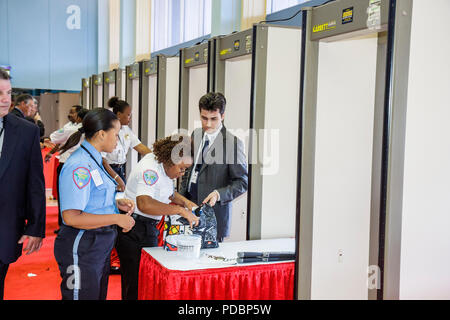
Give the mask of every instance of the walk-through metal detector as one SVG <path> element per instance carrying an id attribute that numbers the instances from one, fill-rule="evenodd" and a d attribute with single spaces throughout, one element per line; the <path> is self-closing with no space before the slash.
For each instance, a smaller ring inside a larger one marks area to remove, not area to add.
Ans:
<path id="1" fill-rule="evenodd" d="M 90 78 L 82 78 L 82 85 L 81 100 L 81 104 L 84 108 L 89 109 L 91 109 L 90 88 Z"/>
<path id="2" fill-rule="evenodd" d="M 257 24 L 251 29 L 214 39 L 215 55 L 214 90 L 223 93 L 227 100 L 227 104 L 224 123 L 227 129 L 240 138 L 245 144 L 249 167 L 249 187 L 248 192 L 233 202 L 233 211 L 230 241 L 234 241 L 290 237 L 295 237 L 296 180 L 292 173 L 297 171 L 296 149 L 298 134 L 298 114 L 301 32 L 299 28 L 277 26 L 273 25 Z"/>
<path id="3" fill-rule="evenodd" d="M 211 81 L 210 73 L 212 68 L 209 67 L 211 59 L 210 58 L 211 54 L 210 41 L 207 43 L 200 44 L 189 48 L 180 49 L 180 61 L 179 112 L 179 128 L 187 130 L 191 134 L 195 128 L 201 127 L 198 103 L 201 97 L 209 91 L 211 87 L 210 81 Z"/>
<path id="4" fill-rule="evenodd" d="M 91 76 L 91 81 L 90 79 L 91 85 L 91 103 L 92 109 L 95 108 L 99 108 L 103 107 L 103 85 L 102 74 L 95 74 Z"/>
<path id="5" fill-rule="evenodd" d="M 157 140 L 165 137 L 177 132 L 178 126 L 178 101 L 179 79 L 179 57 L 170 57 L 162 55 L 158 55 L 150 60 L 144 61 L 143 70 L 144 70 L 143 81 L 142 106 L 142 141 L 145 145 L 150 146 Z"/>
<path id="6" fill-rule="evenodd" d="M 411 0 L 340 0 L 313 8 L 305 8 L 303 12 L 303 34 L 300 117 L 297 224 L 298 257 L 296 276 L 296 296 L 301 299 L 381 299 L 390 285 L 386 277 L 394 266 L 384 259 L 394 254 L 397 235 L 387 233 L 387 228 L 396 224 L 394 203 L 397 196 L 395 189 L 390 189 L 388 181 L 393 178 L 396 133 L 402 117 L 398 110 L 406 110 L 406 103 L 403 99 L 407 74 L 403 68 L 409 54 L 409 27 Z"/>
<path id="7" fill-rule="evenodd" d="M 108 108 L 108 103 L 109 99 L 115 96 L 122 100 L 125 100 L 125 96 L 126 78 L 125 69 L 118 68 L 108 72 L 103 72 L 103 107 Z"/>
<path id="8" fill-rule="evenodd" d="M 133 64 L 126 67 L 126 73 L 127 77 L 126 86 L 126 100 L 131 107 L 132 108 L 130 125 L 129 125 L 134 134 L 141 140 L 141 113 L 142 97 L 141 93 L 142 83 L 142 62 L 138 62 Z M 138 161 L 138 153 L 134 149 L 128 153 L 127 160 L 127 176 L 132 172 L 131 171 Z"/>

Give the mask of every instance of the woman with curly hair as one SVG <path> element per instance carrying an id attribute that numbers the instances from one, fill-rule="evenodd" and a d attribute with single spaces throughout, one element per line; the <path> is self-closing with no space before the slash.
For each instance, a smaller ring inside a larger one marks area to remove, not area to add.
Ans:
<path id="1" fill-rule="evenodd" d="M 153 153 L 147 154 L 131 172 L 125 190 L 125 197 L 135 201 L 136 207 L 132 216 L 135 220 L 135 227 L 128 233 L 119 232 L 116 248 L 121 262 L 122 300 L 138 300 L 138 282 L 141 251 L 143 247 L 157 247 L 159 231 L 156 226 L 165 215 L 179 215 L 187 219 L 191 225 L 197 225 L 199 218 L 192 213 L 192 208 L 198 206 L 174 190 L 174 180 L 183 176 L 185 172 L 193 163 L 191 152 L 191 139 L 187 136 L 175 135 L 156 141 L 153 145 Z M 170 205 L 171 201 L 176 205 Z"/>

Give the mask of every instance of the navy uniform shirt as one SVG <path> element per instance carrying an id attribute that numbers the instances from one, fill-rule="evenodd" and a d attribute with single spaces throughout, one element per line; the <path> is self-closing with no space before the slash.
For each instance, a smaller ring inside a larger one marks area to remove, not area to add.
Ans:
<path id="1" fill-rule="evenodd" d="M 113 179 L 106 171 L 102 164 L 102 156 L 89 142 L 84 141 L 79 149 L 72 154 L 70 158 L 66 161 L 60 174 L 59 189 L 60 187 L 60 204 L 61 212 L 72 209 L 92 214 L 119 214 L 116 204 L 115 196 L 117 183 Z"/>

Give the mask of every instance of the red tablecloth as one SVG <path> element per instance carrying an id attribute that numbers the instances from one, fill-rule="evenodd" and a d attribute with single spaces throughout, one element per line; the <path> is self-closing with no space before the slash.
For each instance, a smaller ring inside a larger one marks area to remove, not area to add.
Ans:
<path id="1" fill-rule="evenodd" d="M 59 163 L 59 161 L 54 155 L 52 158 L 47 164 L 45 161 L 45 155 L 52 149 L 48 148 L 43 148 L 45 149 L 41 149 L 41 155 L 42 153 L 44 172 L 45 184 L 45 188 L 48 189 L 52 189 L 52 193 L 55 199 L 57 198 L 56 185 L 56 169 Z"/>
<path id="2" fill-rule="evenodd" d="M 140 300 L 292 300 L 294 291 L 294 262 L 272 264 L 206 269 L 190 271 L 182 271 L 170 270 L 164 267 L 149 254 L 142 249 L 139 277 L 139 291 L 138 296 Z"/>

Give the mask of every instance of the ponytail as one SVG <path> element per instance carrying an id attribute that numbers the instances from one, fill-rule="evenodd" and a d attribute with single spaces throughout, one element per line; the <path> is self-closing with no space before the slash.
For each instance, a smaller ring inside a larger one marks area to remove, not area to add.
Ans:
<path id="1" fill-rule="evenodd" d="M 80 141 L 83 134 L 82 130 L 80 130 L 81 128 L 80 129 L 71 135 L 69 138 L 60 150 L 60 155 L 61 155 L 66 152 L 66 151 L 79 144 Z"/>
<path id="2" fill-rule="evenodd" d="M 108 107 L 112 109 L 113 112 L 116 116 L 120 111 L 120 113 L 124 113 L 125 109 L 131 106 L 126 102 L 127 101 L 121 100 L 117 97 L 113 97 L 109 99 L 108 103 Z"/>

